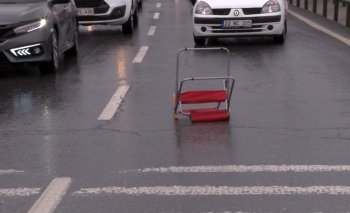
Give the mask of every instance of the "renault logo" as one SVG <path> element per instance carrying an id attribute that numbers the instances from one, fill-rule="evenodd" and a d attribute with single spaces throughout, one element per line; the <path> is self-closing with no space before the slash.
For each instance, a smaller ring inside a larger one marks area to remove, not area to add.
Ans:
<path id="1" fill-rule="evenodd" d="M 237 10 L 235 10 L 234 13 L 235 16 L 239 16 L 239 11 Z"/>

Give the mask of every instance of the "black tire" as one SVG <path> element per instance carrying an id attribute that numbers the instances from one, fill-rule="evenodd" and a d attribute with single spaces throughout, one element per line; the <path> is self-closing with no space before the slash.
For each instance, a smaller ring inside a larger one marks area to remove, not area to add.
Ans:
<path id="1" fill-rule="evenodd" d="M 287 19 L 285 22 L 285 34 L 287 34 Z"/>
<path id="2" fill-rule="evenodd" d="M 77 28 L 74 34 L 74 43 L 73 47 L 72 47 L 64 53 L 67 56 L 74 56 L 78 54 L 79 46 L 78 34 L 78 30 Z"/>
<path id="3" fill-rule="evenodd" d="M 206 38 L 203 38 L 197 37 L 193 35 L 194 41 L 196 45 L 204 45 L 206 41 Z"/>
<path id="4" fill-rule="evenodd" d="M 55 28 L 52 33 L 52 39 L 51 56 L 51 60 L 47 62 L 45 62 L 39 65 L 39 69 L 41 72 L 42 73 L 50 73 L 57 72 L 59 67 L 58 58 L 59 58 L 58 51 L 58 43 L 57 34 L 55 30 Z"/>
<path id="5" fill-rule="evenodd" d="M 133 16 L 135 16 L 133 18 L 133 22 L 134 26 L 138 26 L 139 21 L 139 17 L 138 6 L 136 6 Z"/>
<path id="6" fill-rule="evenodd" d="M 140 0 L 138 3 L 138 9 L 142 8 L 143 1 L 142 3 L 143 0 Z"/>
<path id="7" fill-rule="evenodd" d="M 122 26 L 123 33 L 127 34 L 131 34 L 133 33 L 134 25 L 134 17 L 132 13 L 132 11 L 131 9 L 128 21 L 124 24 Z"/>
<path id="8" fill-rule="evenodd" d="M 276 37 L 274 37 L 274 42 L 278 44 L 283 44 L 285 41 L 286 35 L 286 31 L 287 27 L 286 22 L 285 22 L 283 30 L 281 35 L 280 35 Z"/>

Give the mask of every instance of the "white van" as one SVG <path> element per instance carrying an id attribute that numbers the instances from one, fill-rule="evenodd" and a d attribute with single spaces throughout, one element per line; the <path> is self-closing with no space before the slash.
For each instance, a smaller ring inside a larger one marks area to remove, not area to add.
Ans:
<path id="1" fill-rule="evenodd" d="M 142 0 L 75 0 L 76 5 L 78 12 L 78 21 L 80 25 L 90 26 L 91 25 L 122 25 L 123 32 L 129 34 L 133 32 L 134 26 L 138 26 L 138 15 L 139 17 L 138 9 L 142 7 Z"/>

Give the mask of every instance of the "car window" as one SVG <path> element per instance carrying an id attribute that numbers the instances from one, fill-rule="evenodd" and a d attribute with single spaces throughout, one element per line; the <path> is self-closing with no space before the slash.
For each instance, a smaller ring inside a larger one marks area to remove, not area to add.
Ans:
<path id="1" fill-rule="evenodd" d="M 47 0 L 0 0 L 0 4 L 21 4 L 25 3 L 24 4 L 30 3 L 43 2 Z"/>

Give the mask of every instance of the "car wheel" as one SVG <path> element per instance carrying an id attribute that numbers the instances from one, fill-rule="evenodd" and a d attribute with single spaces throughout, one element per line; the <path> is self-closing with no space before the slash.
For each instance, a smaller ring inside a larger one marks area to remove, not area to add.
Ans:
<path id="1" fill-rule="evenodd" d="M 78 53 L 78 30 L 77 28 L 74 34 L 74 43 L 73 47 L 72 47 L 64 53 L 65 55 L 70 56 L 77 55 Z"/>
<path id="2" fill-rule="evenodd" d="M 142 8 L 142 2 L 143 4 L 142 0 L 140 0 L 138 3 L 138 8 Z"/>
<path id="3" fill-rule="evenodd" d="M 285 22 L 285 34 L 287 34 L 287 19 Z"/>
<path id="4" fill-rule="evenodd" d="M 139 21 L 139 17 L 138 6 L 136 6 L 135 11 L 133 15 L 134 16 L 133 19 L 133 24 L 134 26 L 138 26 Z"/>
<path id="5" fill-rule="evenodd" d="M 282 33 L 282 34 L 276 37 L 274 37 L 274 42 L 279 44 L 283 44 L 285 40 L 286 34 L 286 28 L 287 26 L 285 22 L 284 27 Z"/>
<path id="6" fill-rule="evenodd" d="M 131 9 L 128 21 L 124 24 L 122 26 L 123 33 L 127 34 L 131 34 L 133 32 L 134 24 L 134 17 L 132 13 L 132 11 Z"/>
<path id="7" fill-rule="evenodd" d="M 53 30 L 52 37 L 51 55 L 51 60 L 47 62 L 45 62 L 39 65 L 39 70 L 43 73 L 50 73 L 57 72 L 58 70 L 59 63 L 58 62 L 58 43 L 57 34 L 55 30 Z"/>
<path id="8" fill-rule="evenodd" d="M 193 35 L 194 41 L 196 45 L 204 45 L 206 41 L 206 38 L 203 38 L 197 37 Z"/>

